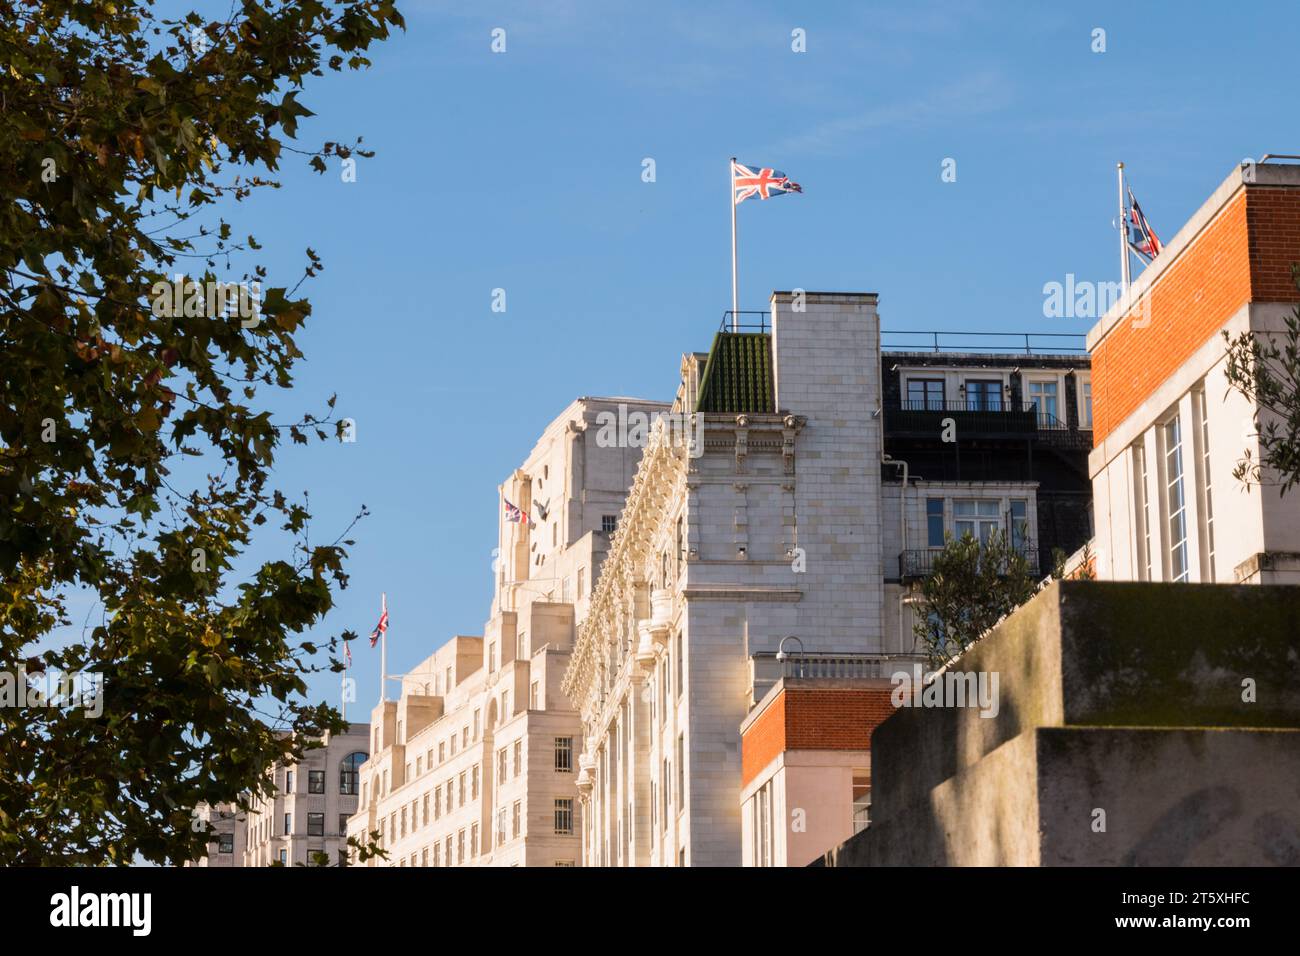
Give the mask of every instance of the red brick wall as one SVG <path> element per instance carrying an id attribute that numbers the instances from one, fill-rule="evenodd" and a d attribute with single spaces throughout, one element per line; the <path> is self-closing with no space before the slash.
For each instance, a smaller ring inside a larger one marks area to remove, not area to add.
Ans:
<path id="1" fill-rule="evenodd" d="M 785 708 L 787 692 L 783 692 L 776 697 L 742 735 L 742 787 L 746 785 L 785 748 Z"/>
<path id="2" fill-rule="evenodd" d="M 1122 319 L 1092 353 L 1094 444 L 1098 444 L 1132 413 L 1247 301 L 1300 302 L 1300 295 L 1290 277 L 1290 263 L 1300 262 L 1300 190 L 1288 187 L 1249 186 L 1236 194 L 1219 214 L 1165 271 L 1146 298 L 1150 298 L 1148 324 L 1139 309 Z"/>
<path id="3" fill-rule="evenodd" d="M 746 785 L 781 752 L 788 750 L 869 750 L 872 731 L 895 711 L 890 700 L 891 688 L 809 688 L 787 687 L 748 728 L 742 738 L 742 786 Z"/>

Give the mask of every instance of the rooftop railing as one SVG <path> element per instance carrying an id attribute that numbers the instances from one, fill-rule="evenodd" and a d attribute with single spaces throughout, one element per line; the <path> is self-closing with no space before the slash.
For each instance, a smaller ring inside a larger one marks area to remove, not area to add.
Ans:
<path id="1" fill-rule="evenodd" d="M 1001 353 L 1087 355 L 1086 336 L 1082 334 L 939 331 L 881 330 L 881 350 L 908 351 Z"/>
<path id="2" fill-rule="evenodd" d="M 881 329 L 881 349 L 886 351 L 992 353 L 1011 353 L 1031 355 L 1087 355 L 1086 338 L 1083 334 L 895 330 Z M 771 330 L 770 313 L 762 310 L 725 310 L 718 331 L 768 334 Z"/>

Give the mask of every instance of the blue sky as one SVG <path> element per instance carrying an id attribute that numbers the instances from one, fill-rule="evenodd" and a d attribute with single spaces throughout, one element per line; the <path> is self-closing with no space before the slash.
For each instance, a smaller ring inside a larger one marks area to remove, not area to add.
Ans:
<path id="1" fill-rule="evenodd" d="M 741 308 L 762 309 L 772 288 L 877 292 L 886 329 L 1085 332 L 1088 321 L 1043 318 L 1043 285 L 1071 274 L 1099 282 L 1118 278 L 1115 163 L 1122 158 L 1150 221 L 1166 241 L 1242 157 L 1299 150 L 1290 91 L 1298 30 L 1287 6 L 1258 2 L 1248 18 L 1230 4 L 1156 3 L 587 3 L 532 0 L 517 3 L 405 2 L 408 31 L 374 50 L 371 71 L 324 77 L 299 98 L 318 114 L 300 126 L 300 144 L 362 136 L 379 155 L 360 164 L 354 184 L 287 164 L 281 191 L 263 193 L 234 216 L 236 234 L 255 232 L 274 275 L 292 284 L 309 244 L 325 259 L 325 273 L 304 287 L 314 302 L 294 391 L 273 403 L 284 414 L 312 409 L 337 390 L 339 412 L 356 420 L 357 442 L 285 450 L 276 477 L 287 493 L 311 489 L 314 540 L 333 539 L 362 502 L 373 512 L 355 531 L 350 585 L 320 634 L 371 628 L 386 590 L 391 616 L 389 671 L 400 674 L 455 633 L 479 634 L 489 609 L 498 484 L 525 457 L 543 426 L 579 394 L 671 398 L 681 352 L 706 349 L 730 300 L 727 157 L 778 167 L 803 184 L 806 194 L 741 206 Z M 354 648 L 362 720 L 376 698 L 378 654 L 361 641 Z M 324 674 L 312 692 L 338 702 L 337 677 Z M 506 53 L 492 54 L 490 31 L 506 30 Z M 506 313 L 491 312 L 492 289 L 506 289 Z M 956 159 L 957 182 L 940 181 L 943 159 Z M 791 51 L 793 29 L 805 29 L 807 53 Z M 1096 27 L 1106 30 L 1106 52 L 1091 52 Z M 643 159 L 655 160 L 656 182 L 642 182 Z"/>

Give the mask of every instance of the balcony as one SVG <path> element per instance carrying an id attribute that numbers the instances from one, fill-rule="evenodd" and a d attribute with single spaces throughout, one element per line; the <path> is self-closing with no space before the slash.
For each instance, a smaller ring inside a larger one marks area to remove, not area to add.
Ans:
<path id="1" fill-rule="evenodd" d="M 911 433 L 937 437 L 944 431 L 944 420 L 951 418 L 955 424 L 957 437 L 974 434 L 1023 438 L 1033 437 L 1039 428 L 1038 416 L 1034 409 L 1022 409 L 999 403 L 980 407 L 971 401 L 902 401 L 886 409 L 886 423 L 888 431 L 900 434 Z"/>
<path id="2" fill-rule="evenodd" d="M 952 419 L 958 439 L 974 435 L 991 438 L 1039 439 L 1054 446 L 1089 450 L 1092 444 L 1091 429 L 1072 428 L 1054 415 L 1037 411 L 1035 407 L 1019 408 L 1005 402 L 985 403 L 968 399 L 964 401 L 899 401 L 885 409 L 887 431 L 892 434 L 939 437 L 943 434 L 945 419 Z"/>
<path id="3" fill-rule="evenodd" d="M 922 579 L 930 576 L 934 571 L 933 563 L 936 556 L 941 553 L 941 548 L 906 550 L 900 553 L 899 562 L 900 578 L 905 581 Z M 1036 578 L 1040 573 L 1039 569 L 1040 563 L 1038 550 L 1033 541 L 1026 540 L 1021 543 L 1021 550 L 1027 560 L 1030 574 Z"/>

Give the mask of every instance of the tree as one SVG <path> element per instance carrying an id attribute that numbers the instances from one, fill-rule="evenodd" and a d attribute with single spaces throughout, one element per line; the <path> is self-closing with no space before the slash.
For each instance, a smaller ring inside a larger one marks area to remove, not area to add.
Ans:
<path id="1" fill-rule="evenodd" d="M 0 533 L 0 663 L 11 672 L 102 675 L 102 694 L 94 706 L 70 684 L 60 706 L 0 706 L 0 863 L 177 863 L 202 854 L 211 834 L 190 822 L 197 804 L 245 803 L 244 793 L 269 790 L 265 769 L 278 760 L 294 761 L 342 719 L 331 707 L 304 703 L 305 675 L 324 667 L 306 633 L 333 606 L 332 590 L 345 586 L 346 531 L 328 544 L 310 544 L 308 499 L 291 500 L 267 482 L 281 438 L 324 440 L 341 426 L 328 411 L 278 423 L 258 401 L 266 390 L 291 387 L 297 332 L 312 310 L 296 289 L 323 266 L 311 248 L 297 285 L 276 284 L 259 263 L 237 269 L 261 247 L 224 218 L 231 209 L 268 187 L 285 153 L 297 153 L 320 173 L 329 159 L 371 155 L 333 142 L 305 151 L 289 145 L 309 109 L 298 100 L 310 76 L 369 66 L 365 51 L 405 24 L 390 0 L 236 0 L 227 19 L 163 18 L 152 0 L 18 0 L 0 18 Z M 232 576 L 258 528 L 273 519 L 290 541 L 286 556 Z M 71 620 L 68 598 L 82 590 L 98 603 L 97 623 Z M 56 629 L 76 626 L 81 634 L 50 648 Z"/>
<path id="2" fill-rule="evenodd" d="M 1232 337 L 1226 330 L 1222 333 L 1227 346 L 1225 373 L 1228 383 L 1254 404 L 1253 420 L 1260 447 L 1259 458 L 1254 458 L 1248 448 L 1232 472 L 1239 481 L 1258 485 L 1275 478 L 1282 496 L 1300 482 L 1300 305 L 1284 318 L 1284 329 L 1276 335 L 1256 335 L 1248 330 Z M 1293 281 L 1300 287 L 1300 267 L 1292 266 Z"/>
<path id="3" fill-rule="evenodd" d="M 921 583 L 921 597 L 913 627 L 916 638 L 925 647 L 931 667 L 952 661 L 1005 616 L 1027 601 L 1039 590 L 1040 582 L 1032 570 L 1027 557 L 1008 543 L 1001 531 L 993 531 L 983 544 L 968 533 L 959 538 L 949 536 L 942 551 L 935 555 L 931 574 Z"/>

